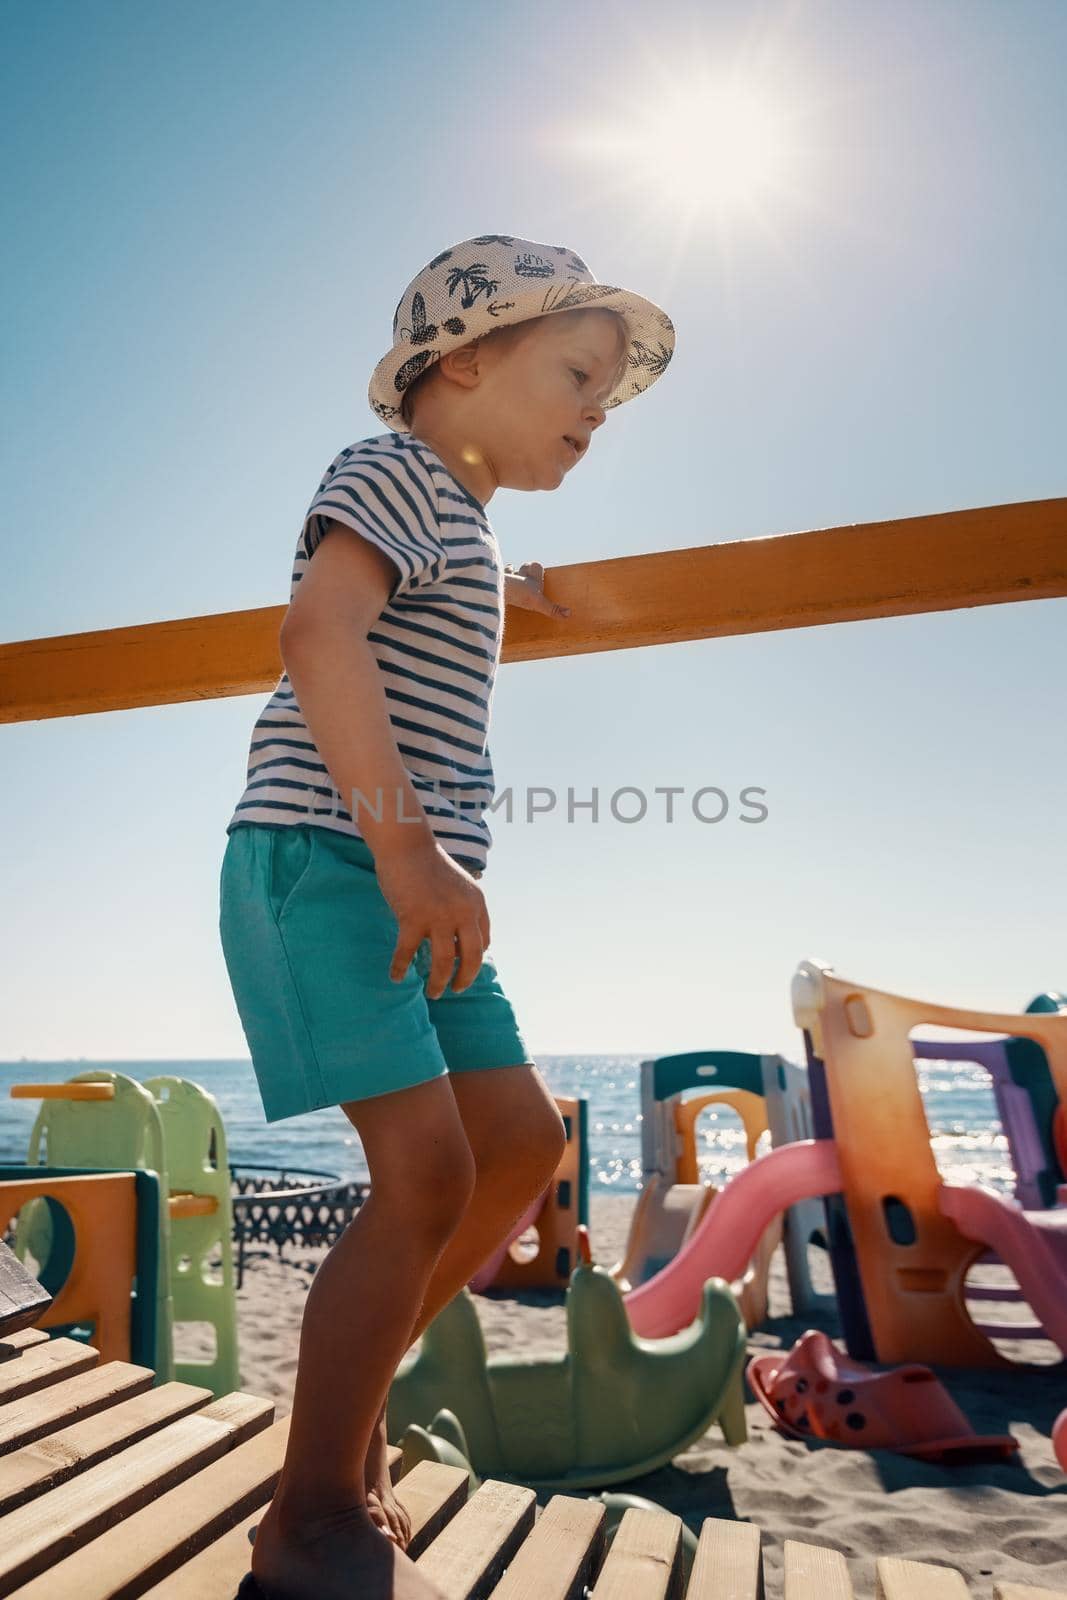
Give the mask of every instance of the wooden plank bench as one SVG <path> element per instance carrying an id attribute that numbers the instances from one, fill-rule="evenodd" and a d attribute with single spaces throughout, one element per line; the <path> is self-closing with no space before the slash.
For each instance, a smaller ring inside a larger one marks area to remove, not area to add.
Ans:
<path id="1" fill-rule="evenodd" d="M 289 1419 L 273 1420 L 273 1403 L 239 1392 L 214 1400 L 208 1390 L 177 1382 L 153 1386 L 151 1371 L 122 1362 L 101 1363 L 92 1348 L 25 1329 L 0 1340 L 0 1595 L 29 1600 L 232 1600 L 248 1567 L 255 1526 L 276 1485 L 284 1454 Z M 604 1507 L 595 1500 L 556 1494 L 539 1513 L 531 1489 L 489 1480 L 471 1497 L 462 1469 L 424 1462 L 401 1476 L 400 1452 L 392 1452 L 398 1492 L 413 1522 L 412 1556 L 448 1600 L 581 1600 L 588 1590 L 593 1600 L 763 1600 L 761 1533 L 753 1524 L 705 1519 L 687 1587 L 683 1583 L 681 1521 L 668 1513 L 628 1509 L 605 1557 Z M 784 1550 L 784 1600 L 852 1600 L 853 1589 L 842 1554 L 787 1540 Z M 880 1557 L 875 1572 L 878 1600 L 968 1600 L 964 1579 L 952 1568 Z M 995 1600 L 1067 1600 L 1067 1595 L 1006 1582 L 994 1587 Z"/>

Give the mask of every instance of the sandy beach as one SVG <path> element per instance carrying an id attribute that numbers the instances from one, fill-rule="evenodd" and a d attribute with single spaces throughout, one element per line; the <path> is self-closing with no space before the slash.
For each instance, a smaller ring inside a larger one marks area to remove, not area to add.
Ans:
<path id="1" fill-rule="evenodd" d="M 992 1596 L 993 1581 L 1011 1580 L 1052 1589 L 1067 1587 L 1067 1481 L 1054 1459 L 1049 1434 L 1054 1417 L 1067 1405 L 1067 1363 L 1058 1361 L 1035 1372 L 970 1372 L 943 1369 L 937 1373 L 979 1433 L 1012 1432 L 1020 1444 L 1018 1464 L 976 1463 L 945 1468 L 884 1451 L 872 1452 L 790 1440 L 780 1434 L 752 1397 L 746 1408 L 749 1442 L 731 1451 L 716 1427 L 665 1468 L 621 1486 L 679 1514 L 695 1532 L 706 1515 L 756 1522 L 764 1533 L 764 1567 L 773 1586 L 780 1582 L 783 1540 L 794 1538 L 832 1547 L 846 1556 L 857 1596 L 873 1595 L 873 1557 L 888 1553 L 947 1565 L 961 1572 L 976 1596 Z M 275 1399 L 279 1416 L 290 1410 L 304 1298 L 323 1250 L 288 1251 L 281 1260 L 272 1248 L 250 1256 L 238 1300 L 242 1387 Z M 489 1353 L 546 1354 L 561 1351 L 564 1339 L 563 1294 L 530 1291 L 519 1298 L 494 1294 L 478 1297 Z M 793 1318 L 780 1249 L 772 1265 L 770 1319 L 749 1338 L 750 1350 L 788 1348 L 809 1325 L 840 1337 L 836 1317 Z M 613 1265 L 623 1252 L 634 1196 L 593 1196 L 591 1226 L 594 1256 L 603 1265 Z M 1001 1345 L 1013 1359 L 1050 1360 L 1052 1346 Z M 192 1356 L 192 1343 L 178 1347 Z"/>

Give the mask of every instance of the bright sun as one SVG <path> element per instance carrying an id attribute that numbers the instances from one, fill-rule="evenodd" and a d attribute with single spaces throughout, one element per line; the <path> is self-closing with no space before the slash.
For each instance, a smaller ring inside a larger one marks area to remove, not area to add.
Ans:
<path id="1" fill-rule="evenodd" d="M 567 137 L 567 150 L 595 162 L 612 190 L 622 193 L 639 193 L 690 212 L 731 211 L 758 203 L 785 192 L 794 173 L 796 153 L 785 114 L 769 96 L 755 89 L 704 80 L 670 96 L 670 103 L 647 110 L 635 108 L 625 124 L 576 130 Z"/>

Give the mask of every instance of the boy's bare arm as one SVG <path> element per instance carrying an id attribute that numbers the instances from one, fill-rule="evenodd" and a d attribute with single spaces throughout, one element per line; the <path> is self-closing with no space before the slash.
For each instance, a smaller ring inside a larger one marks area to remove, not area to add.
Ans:
<path id="1" fill-rule="evenodd" d="M 279 639 L 282 657 L 307 727 L 333 781 L 374 856 L 379 883 L 401 926 L 389 976 L 400 979 L 424 936 L 432 939 L 433 959 L 427 992 L 436 999 L 449 981 L 459 941 L 462 959 L 452 989 L 463 990 L 476 976 L 490 938 L 488 912 L 479 886 L 439 845 L 397 750 L 381 673 L 367 635 L 381 615 L 397 578 L 397 568 L 380 550 L 344 524 L 333 523 L 308 566 L 282 623 Z"/>
<path id="2" fill-rule="evenodd" d="M 279 638 L 282 658 L 313 739 L 343 800 L 375 855 L 433 849 L 433 831 L 400 759 L 389 717 L 382 677 L 366 635 L 382 615 L 398 571 L 383 553 L 348 527 L 334 522 L 308 566 L 284 617 Z M 366 798 L 360 803 L 354 789 Z"/>

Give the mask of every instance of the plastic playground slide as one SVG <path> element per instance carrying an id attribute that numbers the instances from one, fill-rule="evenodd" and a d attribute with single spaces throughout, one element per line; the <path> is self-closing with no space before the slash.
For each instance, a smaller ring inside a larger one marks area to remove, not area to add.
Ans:
<path id="1" fill-rule="evenodd" d="M 702 1183 L 673 1183 L 656 1172 L 647 1178 L 634 1211 L 624 1257 L 610 1272 L 624 1293 L 649 1280 L 664 1268 L 683 1246 L 716 1192 Z"/>
<path id="2" fill-rule="evenodd" d="M 699 1314 L 706 1280 L 717 1276 L 730 1283 L 743 1276 L 767 1226 L 782 1212 L 802 1199 L 836 1193 L 843 1187 L 836 1147 L 832 1140 L 802 1140 L 783 1146 L 757 1158 L 730 1179 L 713 1200 L 693 1234 L 663 1270 L 625 1296 L 625 1306 L 634 1332 L 645 1337 L 660 1338 L 684 1328 Z"/>
<path id="3" fill-rule="evenodd" d="M 1009 1199 L 979 1187 L 942 1185 L 938 1194 L 940 1208 L 965 1237 L 993 1248 L 1013 1273 L 1027 1301 L 1039 1317 L 1047 1335 L 1067 1357 L 1067 1209 L 1027 1212 Z"/>
<path id="4" fill-rule="evenodd" d="M 535 1225 L 545 1205 L 548 1194 L 547 1188 L 528 1208 L 515 1225 L 507 1237 L 469 1281 L 468 1287 L 475 1292 L 482 1293 L 493 1284 L 513 1244 L 531 1227 Z"/>

